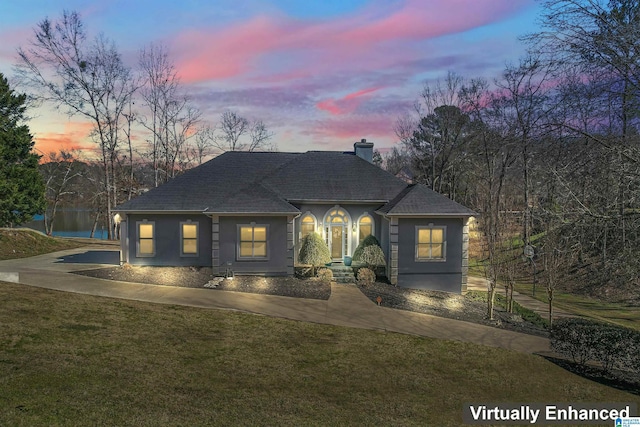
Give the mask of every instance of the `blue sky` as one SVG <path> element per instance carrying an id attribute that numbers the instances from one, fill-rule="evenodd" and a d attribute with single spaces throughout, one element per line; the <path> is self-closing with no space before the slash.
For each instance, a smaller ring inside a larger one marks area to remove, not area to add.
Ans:
<path id="1" fill-rule="evenodd" d="M 411 109 L 424 83 L 440 78 L 453 71 L 467 78 L 484 77 L 490 80 L 499 76 L 506 62 L 516 62 L 525 52 L 517 37 L 536 30 L 537 3 L 533 0 L 475 0 L 307 1 L 291 0 L 209 1 L 187 0 L 178 1 L 72 1 L 48 0 L 19 2 L 10 0 L 0 3 L 0 71 L 11 78 L 16 48 L 26 45 L 35 25 L 45 17 L 57 19 L 64 9 L 79 11 L 91 36 L 101 32 L 116 42 L 129 66 L 135 67 L 139 50 L 153 41 L 164 43 L 169 49 L 185 90 L 203 113 L 203 123 L 214 125 L 223 109 L 232 108 L 251 119 L 262 119 L 276 135 L 274 140 L 281 151 L 302 151 L 314 149 L 347 150 L 355 141 L 365 137 L 384 151 L 397 142 L 392 127 L 398 116 Z M 68 117 L 45 105 L 39 108 L 30 124 L 40 150 L 49 151 L 58 147 L 92 147 L 88 135 L 91 126 L 77 117 Z"/>

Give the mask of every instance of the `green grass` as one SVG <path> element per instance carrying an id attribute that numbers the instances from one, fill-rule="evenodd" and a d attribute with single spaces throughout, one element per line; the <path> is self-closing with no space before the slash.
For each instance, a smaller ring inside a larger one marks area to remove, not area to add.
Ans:
<path id="1" fill-rule="evenodd" d="M 556 291 L 554 295 L 554 308 L 558 308 L 578 315 L 616 324 L 638 330 L 640 330 L 640 306 L 628 304 L 605 302 L 583 296 L 564 293 Z M 533 296 L 533 285 L 529 283 L 518 283 L 515 289 L 519 292 L 526 295 Z M 544 285 L 538 284 L 536 288 L 536 293 L 535 298 L 543 302 L 548 303 L 548 298 Z"/>
<path id="2" fill-rule="evenodd" d="M 542 318 L 539 314 L 521 305 L 516 301 L 514 299 L 513 306 L 513 313 L 521 316 L 524 320 L 542 328 L 548 329 L 549 324 L 547 319 Z M 487 292 L 483 291 L 469 291 L 466 296 L 487 303 Z M 495 297 L 495 302 L 496 306 L 506 309 L 506 297 L 497 291 Z"/>
<path id="3" fill-rule="evenodd" d="M 26 229 L 0 229 L 0 260 L 3 260 L 29 257 L 82 246 L 84 245 L 80 242 L 59 238 L 55 238 L 49 237 L 37 232 Z"/>
<path id="4" fill-rule="evenodd" d="M 0 282 L 0 401 L 0 425 L 23 426 L 56 425 L 297 425 L 460 425 L 463 402 L 617 402 L 636 401 L 638 397 L 571 374 L 539 357 L 469 344 L 381 332 L 306 323 L 231 312 L 135 302 L 59 292 Z"/>

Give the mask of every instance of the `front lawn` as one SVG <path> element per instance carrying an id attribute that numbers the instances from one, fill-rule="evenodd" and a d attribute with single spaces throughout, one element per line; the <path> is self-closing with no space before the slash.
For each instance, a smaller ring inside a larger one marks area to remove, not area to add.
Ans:
<path id="1" fill-rule="evenodd" d="M 567 372 L 539 357 L 469 344 L 381 332 L 305 323 L 233 312 L 146 303 L 59 292 L 0 282 L 0 325 L 0 425 L 23 426 L 54 425 L 414 425 L 460 425 L 463 402 L 636 402 L 637 396 L 600 385 Z"/>
<path id="2" fill-rule="evenodd" d="M 640 306 L 632 303 L 623 303 L 607 302 L 579 295 L 556 291 L 554 295 L 554 308 L 562 309 L 576 314 L 582 316 L 605 322 L 608 322 L 633 329 L 640 330 Z M 533 285 L 529 283 L 517 283 L 516 290 L 521 293 L 529 296 L 533 296 Z M 536 292 L 535 298 L 543 302 L 548 303 L 547 293 L 543 285 L 538 284 Z"/>
<path id="3" fill-rule="evenodd" d="M 24 258 L 49 253 L 67 249 L 73 249 L 87 244 L 66 239 L 49 237 L 38 232 L 27 229 L 0 229 L 0 260 L 5 260 L 19 258 Z"/>

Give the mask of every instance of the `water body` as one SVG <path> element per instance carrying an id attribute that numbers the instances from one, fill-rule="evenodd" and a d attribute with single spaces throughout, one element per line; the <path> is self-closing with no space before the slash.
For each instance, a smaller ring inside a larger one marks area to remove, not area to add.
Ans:
<path id="1" fill-rule="evenodd" d="M 53 230 L 53 235 L 61 237 L 90 237 L 92 226 L 93 228 L 94 217 L 92 211 L 83 209 L 59 209 L 56 215 Z M 23 225 L 25 227 L 31 228 L 45 233 L 44 219 L 43 215 L 35 215 L 33 220 Z M 108 228 L 103 222 L 99 222 L 93 238 L 104 239 L 108 239 Z"/>

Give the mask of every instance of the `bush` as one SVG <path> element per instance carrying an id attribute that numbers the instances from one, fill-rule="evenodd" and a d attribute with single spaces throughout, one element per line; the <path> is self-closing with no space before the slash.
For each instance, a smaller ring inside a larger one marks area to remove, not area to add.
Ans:
<path id="1" fill-rule="evenodd" d="M 577 363 L 584 364 L 589 360 L 599 362 L 605 371 L 609 371 L 613 368 L 624 370 L 640 372 L 640 365 L 637 360 L 640 353 L 640 332 L 611 324 L 582 319 L 567 318 L 558 320 L 554 325 L 551 332 L 551 347 L 559 353 L 572 358 Z"/>
<path id="2" fill-rule="evenodd" d="M 357 275 L 357 279 L 358 283 L 364 286 L 366 286 L 370 285 L 374 283 L 376 279 L 376 275 L 375 274 L 371 269 L 367 268 L 360 268 L 358 271 Z"/>
<path id="3" fill-rule="evenodd" d="M 385 266 L 386 263 L 383 251 L 380 247 L 375 245 L 371 245 L 364 248 L 361 257 L 360 261 L 364 263 L 368 267 L 373 269 L 378 266 Z"/>
<path id="4" fill-rule="evenodd" d="M 324 282 L 328 282 L 332 281 L 334 277 L 333 274 L 332 270 L 331 270 L 327 268 L 320 268 L 317 273 L 317 277 Z"/>
<path id="5" fill-rule="evenodd" d="M 363 239 L 360 243 L 355 250 L 352 258 L 355 261 L 361 261 L 361 259 L 364 249 L 369 246 L 376 246 L 380 247 L 380 243 L 372 234 Z"/>
<path id="6" fill-rule="evenodd" d="M 304 239 L 302 243 L 299 255 L 299 263 L 311 265 L 315 267 L 324 265 L 331 262 L 331 258 L 329 248 L 319 234 L 314 232 L 315 233 L 309 233 Z"/>

